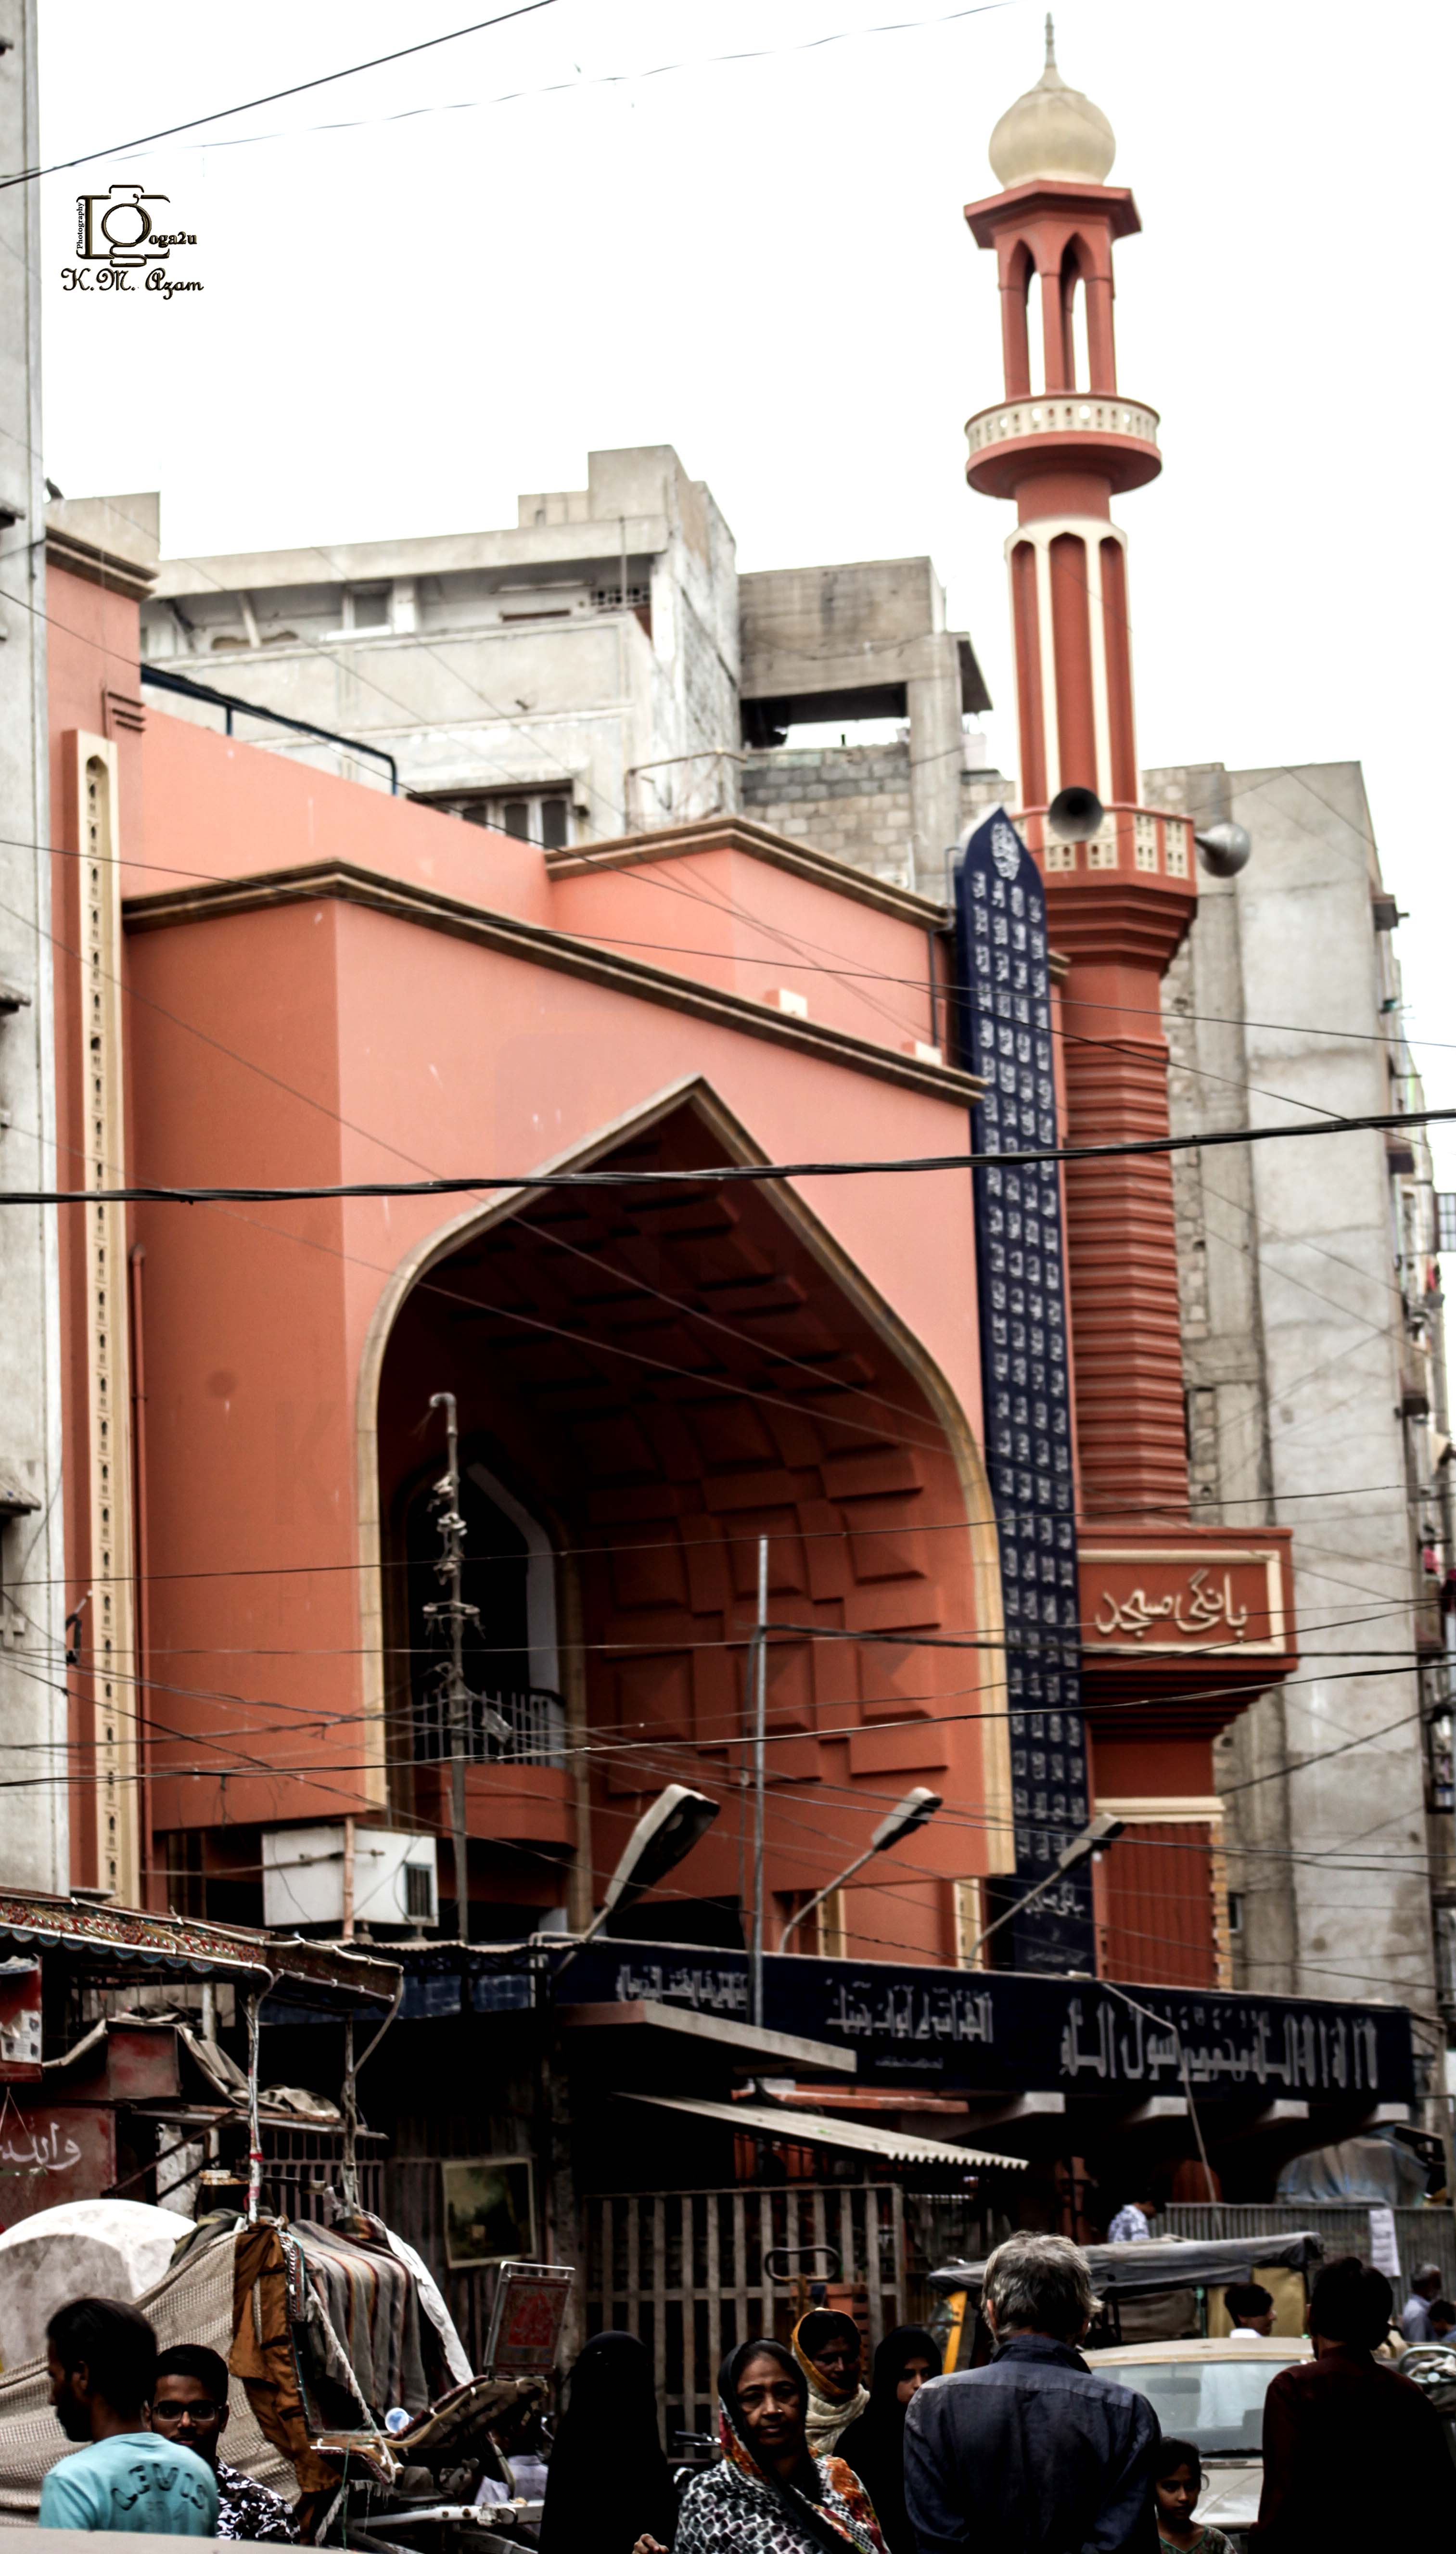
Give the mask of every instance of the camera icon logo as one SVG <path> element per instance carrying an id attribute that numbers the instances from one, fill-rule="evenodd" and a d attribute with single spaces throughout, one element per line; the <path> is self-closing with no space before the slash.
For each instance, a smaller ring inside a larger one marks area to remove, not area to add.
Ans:
<path id="1" fill-rule="evenodd" d="M 168 195 L 147 192 L 137 184 L 121 183 L 100 194 L 84 194 L 78 197 L 77 258 L 89 263 L 101 262 L 115 269 L 137 269 L 168 258 L 172 243 L 170 238 L 152 246 L 155 235 L 150 205 L 169 202 Z"/>

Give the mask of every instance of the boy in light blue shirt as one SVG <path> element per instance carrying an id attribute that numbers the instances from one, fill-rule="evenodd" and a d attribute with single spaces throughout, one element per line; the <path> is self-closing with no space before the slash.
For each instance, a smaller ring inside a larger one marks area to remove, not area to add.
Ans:
<path id="1" fill-rule="evenodd" d="M 147 2425 L 157 2358 L 156 2336 L 148 2320 L 131 2303 L 105 2298 L 81 2298 L 58 2310 L 48 2324 L 48 2360 L 54 2408 L 66 2437 L 85 2444 L 51 2470 L 42 2489 L 40 2526 L 211 2537 L 217 2532 L 218 2498 L 216 2480 L 203 2459 L 183 2445 L 168 2442 Z"/>

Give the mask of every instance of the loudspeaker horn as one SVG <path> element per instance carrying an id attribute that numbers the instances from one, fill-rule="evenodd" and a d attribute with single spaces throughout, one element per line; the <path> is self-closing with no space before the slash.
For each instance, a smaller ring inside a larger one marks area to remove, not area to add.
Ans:
<path id="1" fill-rule="evenodd" d="M 1048 832 L 1061 841 L 1086 841 L 1096 834 L 1103 821 L 1104 809 L 1095 792 L 1086 787 L 1074 784 L 1061 789 L 1047 810 L 1046 824 Z"/>
<path id="2" fill-rule="evenodd" d="M 1220 878 L 1233 877 L 1244 868 L 1251 857 L 1252 839 L 1247 829 L 1236 823 L 1225 820 L 1193 835 L 1202 865 L 1210 875 Z"/>

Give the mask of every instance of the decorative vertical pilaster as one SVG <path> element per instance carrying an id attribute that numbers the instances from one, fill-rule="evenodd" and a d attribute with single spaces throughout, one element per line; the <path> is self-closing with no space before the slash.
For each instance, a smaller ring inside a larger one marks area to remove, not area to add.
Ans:
<path id="1" fill-rule="evenodd" d="M 136 1686 L 126 1210 L 100 1201 L 83 1209 L 88 1434 L 89 1640 L 98 1881 L 126 1906 L 140 1903 L 139 1724 L 147 1702 Z M 79 1087 L 83 1095 L 84 1185 L 91 1191 L 121 1184 L 125 1163 L 121 980 L 122 932 L 115 747 L 84 734 L 75 740 L 81 836 L 80 882 L 81 975 Z"/>

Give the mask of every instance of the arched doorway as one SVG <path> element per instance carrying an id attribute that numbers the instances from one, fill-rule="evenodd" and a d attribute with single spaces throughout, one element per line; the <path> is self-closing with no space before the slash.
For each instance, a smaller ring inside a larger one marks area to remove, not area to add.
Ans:
<path id="1" fill-rule="evenodd" d="M 876 1888 L 846 1893 L 845 1940 L 882 1955 L 953 1956 L 956 1883 L 1001 1867 L 1009 1839 L 995 1539 L 978 1452 L 958 1404 L 920 1347 L 791 1193 L 717 1176 L 748 1147 L 701 1091 L 620 1138 L 604 1187 L 537 1194 L 460 1222 L 380 1317 L 373 1423 L 387 1606 L 385 1703 L 394 1807 L 444 1827 L 444 1770 L 423 1694 L 422 1602 L 431 1560 L 421 1506 L 432 1470 L 420 1453 L 430 1394 L 450 1389 L 459 1403 L 468 1561 L 482 1613 L 470 1683 L 520 1696 L 545 1690 L 541 1622 L 530 1623 L 530 1569 L 552 1592 L 563 1747 L 554 1752 L 517 1719 L 509 1743 L 479 1734 L 468 1778 L 473 1930 L 500 1936 L 564 1909 L 576 1923 L 596 1902 L 642 1802 L 672 1779 L 690 1782 L 722 1800 L 719 1822 L 640 1929 L 678 1938 L 736 1938 L 744 1897 L 745 1648 L 753 1619 L 758 1538 L 769 1539 L 771 1647 L 768 1685 L 768 1922 L 850 1861 L 890 1802 L 919 1781 L 946 1793 L 947 1813 Z M 640 1176 L 664 1168 L 693 1175 L 668 1188 Z"/>

